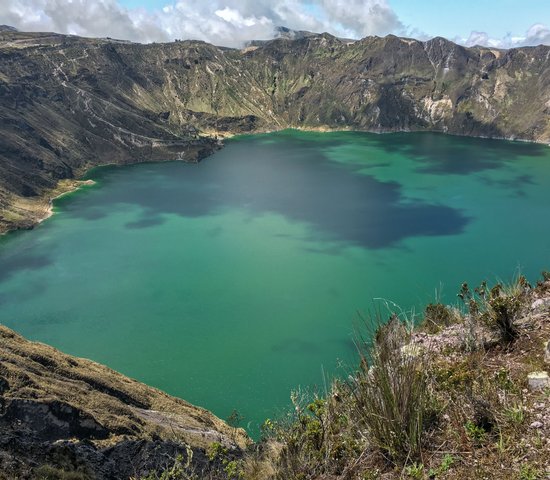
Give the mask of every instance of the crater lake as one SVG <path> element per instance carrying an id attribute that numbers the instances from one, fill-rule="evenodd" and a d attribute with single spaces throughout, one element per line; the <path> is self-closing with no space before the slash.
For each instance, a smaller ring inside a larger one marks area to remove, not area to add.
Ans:
<path id="1" fill-rule="evenodd" d="M 235 408 L 244 418 L 242 425 L 255 435 L 264 418 L 275 417 L 288 408 L 291 389 L 318 389 L 322 392 L 331 375 L 347 375 L 355 364 L 354 325 L 375 309 L 388 316 L 390 306 L 414 318 L 420 319 L 423 306 L 438 299 L 453 305 L 462 282 L 509 280 L 519 271 L 535 283 L 542 269 L 550 269 L 550 149 L 544 145 L 423 133 L 374 134 L 353 132 L 316 133 L 288 130 L 280 132 L 227 139 L 225 148 L 198 164 L 173 162 L 93 169 L 86 177 L 96 182 L 54 202 L 55 214 L 32 231 L 15 232 L 0 238 L 0 322 L 29 338 L 45 342 L 71 354 L 89 358 L 227 418 Z"/>

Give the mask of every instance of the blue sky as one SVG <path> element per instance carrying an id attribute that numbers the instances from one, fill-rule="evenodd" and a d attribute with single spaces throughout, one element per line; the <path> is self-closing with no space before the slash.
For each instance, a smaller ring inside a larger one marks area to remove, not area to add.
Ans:
<path id="1" fill-rule="evenodd" d="M 458 36 L 466 36 L 472 31 L 484 31 L 498 38 L 503 37 L 508 33 L 515 35 L 523 34 L 534 24 L 541 23 L 550 24 L 550 0 L 390 0 L 390 4 L 403 23 L 435 36 L 443 36 L 451 38 Z"/>
<path id="2" fill-rule="evenodd" d="M 124 0 L 0 0 L 0 24 L 7 24 L 26 31 L 52 31 L 96 37 L 106 36 L 142 42 L 160 42 L 178 39 L 198 39 L 221 45 L 238 47 L 253 39 L 274 38 L 276 26 L 319 32 L 327 31 L 335 35 L 348 38 L 392 34 L 415 37 L 423 40 L 436 36 L 442 36 L 465 45 L 479 44 L 502 48 L 527 45 L 550 44 L 550 0 Z"/>
<path id="3" fill-rule="evenodd" d="M 423 32 L 430 36 L 443 36 L 448 38 L 463 37 L 468 37 L 471 31 L 481 31 L 498 38 L 504 37 L 508 34 L 517 35 L 523 35 L 533 24 L 542 23 L 550 27 L 550 0 L 388 0 L 389 4 L 402 22 L 413 30 Z M 129 8 L 141 7 L 150 10 L 160 9 L 171 0 L 120 0 L 121 4 Z"/>

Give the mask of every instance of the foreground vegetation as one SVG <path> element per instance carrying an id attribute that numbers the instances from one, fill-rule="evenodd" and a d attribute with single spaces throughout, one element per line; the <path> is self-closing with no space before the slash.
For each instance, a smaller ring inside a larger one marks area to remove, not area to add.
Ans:
<path id="1" fill-rule="evenodd" d="M 360 362 L 358 368 L 345 380 L 335 379 L 323 396 L 296 391 L 291 394 L 294 409 L 284 418 L 264 422 L 262 440 L 241 455 L 214 442 L 207 452 L 211 468 L 210 478 L 243 479 L 389 479 L 501 479 L 535 480 L 550 478 L 550 385 L 532 388 L 528 384 L 529 373 L 547 370 L 550 357 L 546 343 L 550 338 L 550 274 L 543 272 L 543 279 L 533 288 L 521 275 L 510 285 L 498 284 L 491 288 L 485 283 L 472 290 L 465 283 L 458 294 L 460 304 L 452 308 L 438 303 L 427 306 L 420 326 L 402 314 L 392 314 L 389 321 L 377 315 L 365 323 L 365 330 L 356 336 Z M 204 478 L 191 470 L 183 456 L 174 460 L 174 466 L 163 472 L 153 472 L 140 480 L 172 480 Z"/>

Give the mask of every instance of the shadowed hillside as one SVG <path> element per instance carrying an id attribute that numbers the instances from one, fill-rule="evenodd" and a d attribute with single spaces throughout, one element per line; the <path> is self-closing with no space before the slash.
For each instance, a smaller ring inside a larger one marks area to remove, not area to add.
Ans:
<path id="1" fill-rule="evenodd" d="M 0 31 L 0 231 L 29 227 L 48 214 L 49 199 L 78 185 L 75 180 L 87 169 L 99 164 L 167 160 L 199 161 L 221 146 L 215 136 L 286 128 L 371 130 L 375 131 L 434 130 L 463 135 L 501 137 L 550 142 L 550 46 L 528 47 L 504 51 L 479 47 L 465 48 L 439 37 L 425 42 L 391 36 L 366 38 L 355 43 L 325 34 L 260 42 L 242 50 L 222 48 L 196 41 L 143 45 L 109 39 L 89 39 L 56 34 L 22 33 L 6 29 Z"/>

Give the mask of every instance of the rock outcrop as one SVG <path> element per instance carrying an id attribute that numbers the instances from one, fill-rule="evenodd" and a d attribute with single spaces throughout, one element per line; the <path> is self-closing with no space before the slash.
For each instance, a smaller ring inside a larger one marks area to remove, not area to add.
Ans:
<path id="1" fill-rule="evenodd" d="M 0 478 L 38 478 L 36 473 L 45 467 L 81 473 L 83 479 L 125 479 L 172 466 L 179 455 L 190 460 L 191 466 L 198 474 L 209 467 L 204 450 L 215 441 L 237 453 L 249 442 L 244 430 L 232 428 L 209 412 L 133 380 L 91 361 L 68 356 L 51 347 L 26 340 L 9 329 L 0 326 Z"/>
<path id="2" fill-rule="evenodd" d="M 271 41 L 255 43 L 242 50 L 222 48 L 196 41 L 144 45 L 107 39 L 92 39 L 46 33 L 25 33 L 2 28 L 0 38 L 0 232 L 15 228 L 29 228 L 44 215 L 61 179 L 77 179 L 86 169 L 99 164 L 168 160 L 198 161 L 221 146 L 215 137 L 227 134 L 289 128 L 317 128 L 379 131 L 430 130 L 462 135 L 514 138 L 550 143 L 550 47 L 544 46 L 502 50 L 480 47 L 466 48 L 439 37 L 425 42 L 392 36 L 367 38 L 354 42 L 323 34 L 286 35 Z"/>

